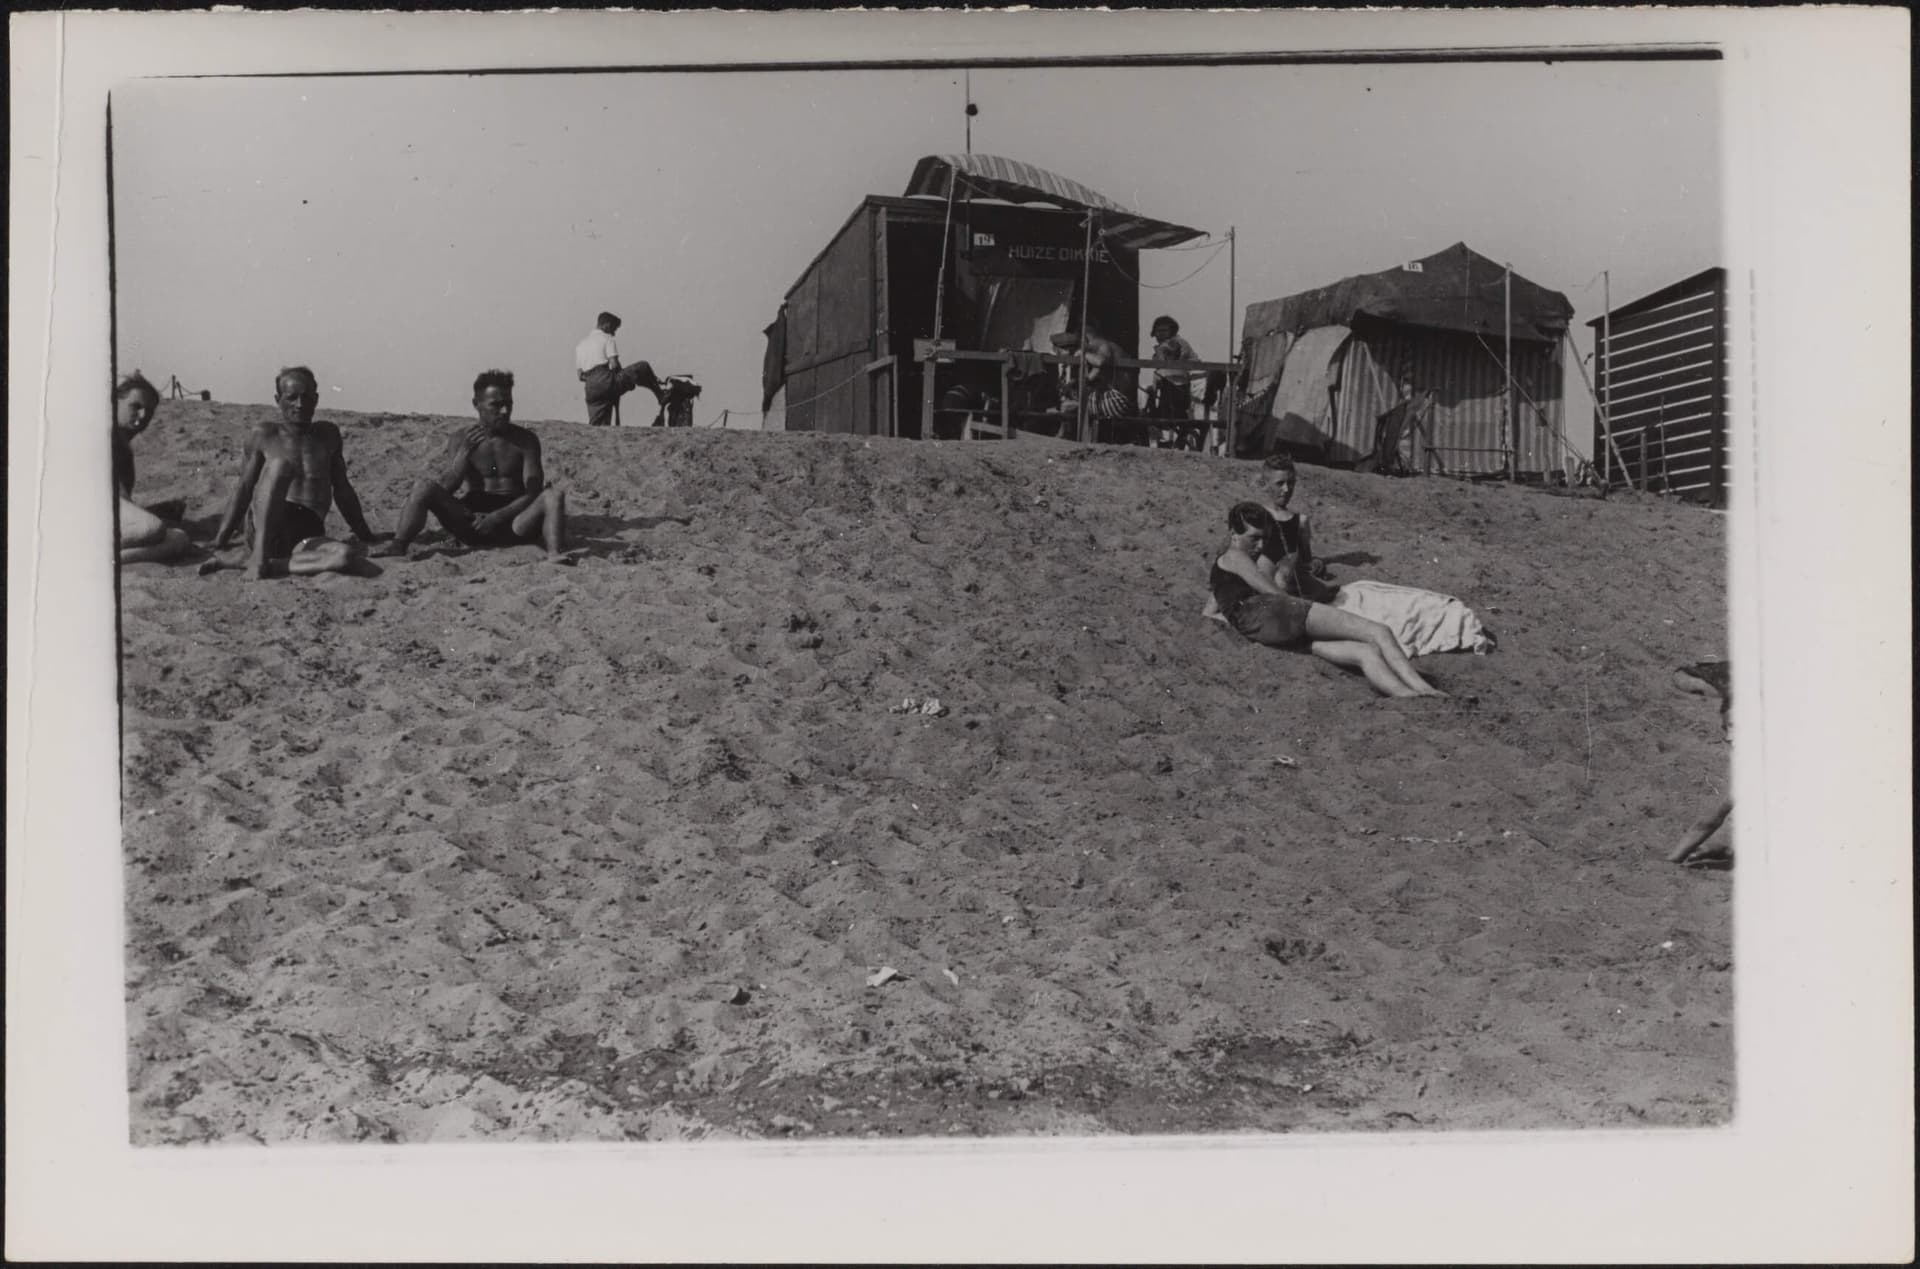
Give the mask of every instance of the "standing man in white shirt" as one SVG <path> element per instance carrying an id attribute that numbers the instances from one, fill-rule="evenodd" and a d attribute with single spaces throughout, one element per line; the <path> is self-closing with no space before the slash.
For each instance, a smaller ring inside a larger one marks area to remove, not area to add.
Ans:
<path id="1" fill-rule="evenodd" d="M 664 406 L 667 395 L 649 363 L 643 360 L 622 368 L 615 337 L 622 320 L 611 312 L 600 312 L 595 329 L 577 344 L 575 353 L 576 369 L 584 387 L 590 426 L 608 426 L 612 423 L 620 397 L 638 387 L 649 388 Z"/>

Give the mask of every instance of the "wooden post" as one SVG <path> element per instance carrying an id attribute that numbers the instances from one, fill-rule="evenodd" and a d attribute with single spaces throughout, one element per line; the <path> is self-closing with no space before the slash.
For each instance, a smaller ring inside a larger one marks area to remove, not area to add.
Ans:
<path id="1" fill-rule="evenodd" d="M 1079 362 L 1076 375 L 1076 438 L 1081 444 L 1088 441 L 1088 424 L 1086 386 L 1088 340 L 1087 322 L 1090 296 L 1091 254 L 1093 237 L 1094 211 L 1089 207 L 1086 217 L 1082 296 L 1077 351 Z"/>
<path id="2" fill-rule="evenodd" d="M 1006 354 L 999 363 L 1000 403 L 1000 420 L 1004 439 L 1011 440 L 1015 437 L 1011 421 L 1009 380 L 1011 361 L 1011 354 Z"/>
<path id="3" fill-rule="evenodd" d="M 1596 406 L 1601 410 L 1602 432 L 1607 452 L 1619 463 L 1623 477 L 1631 487 L 1638 491 L 1638 486 L 1634 483 L 1632 475 L 1623 457 L 1619 452 L 1611 429 L 1609 417 L 1604 408 Z M 1578 356 L 1577 349 L 1574 347 L 1572 359 L 1590 393 L 1594 395 L 1597 404 L 1600 398 L 1595 391 L 1593 381 L 1588 375 L 1584 364 Z M 1563 332 L 1563 336 L 1570 344 L 1572 339 L 1571 332 Z"/>
<path id="4" fill-rule="evenodd" d="M 1504 368 L 1503 446 L 1507 478 L 1511 483 L 1515 478 L 1515 451 L 1516 431 L 1513 413 L 1512 324 L 1511 289 L 1512 271 L 1510 263 L 1504 266 Z"/>
<path id="5" fill-rule="evenodd" d="M 1227 332 L 1226 360 L 1230 365 L 1239 362 L 1239 349 L 1235 339 L 1235 326 L 1237 318 L 1237 227 L 1230 225 L 1228 233 L 1229 261 L 1229 318 Z M 1224 456 L 1233 457 L 1236 452 L 1234 430 L 1237 423 L 1237 409 L 1230 409 L 1229 403 L 1235 403 L 1237 373 L 1230 371 L 1217 403 L 1221 412 L 1222 434 L 1224 438 Z"/>
<path id="6" fill-rule="evenodd" d="M 920 433 L 920 440 L 931 440 L 936 438 L 935 423 L 936 397 L 935 372 L 936 360 L 929 347 L 928 355 L 922 363 L 922 419 Z"/>

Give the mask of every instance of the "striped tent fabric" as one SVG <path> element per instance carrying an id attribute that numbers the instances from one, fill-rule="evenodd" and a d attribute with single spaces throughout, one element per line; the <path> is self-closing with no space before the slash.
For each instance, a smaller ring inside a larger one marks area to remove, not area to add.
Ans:
<path id="1" fill-rule="evenodd" d="M 974 154 L 924 156 L 916 165 L 905 196 L 931 195 L 945 197 L 951 188 L 956 194 L 998 199 L 1014 203 L 1049 203 L 1069 209 L 1098 211 L 1098 226 L 1109 240 L 1132 249 L 1158 249 L 1181 245 L 1206 236 L 1204 231 L 1143 216 L 1084 185 L 1028 163 L 997 156 Z"/>

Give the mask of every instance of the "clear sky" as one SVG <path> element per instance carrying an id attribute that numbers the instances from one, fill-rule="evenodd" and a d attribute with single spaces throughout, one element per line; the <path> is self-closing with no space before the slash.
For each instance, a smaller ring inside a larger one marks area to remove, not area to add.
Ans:
<path id="1" fill-rule="evenodd" d="M 320 373 L 324 407 L 466 414 L 473 374 L 493 365 L 515 370 L 524 420 L 584 418 L 570 350 L 602 307 L 622 314 L 621 352 L 704 383 L 695 421 L 757 427 L 763 332 L 788 288 L 865 194 L 901 194 L 917 157 L 964 148 L 962 76 L 957 70 L 156 80 L 126 83 L 112 97 L 119 364 L 229 400 L 266 401 L 277 366 L 307 361 Z M 1572 299 L 1582 351 L 1608 269 L 1616 305 L 1721 262 L 1719 67 L 1711 62 L 984 71 L 972 73 L 974 151 L 1023 159 L 1085 183 L 1143 213 L 1237 237 L 1237 307 L 1393 265 L 1460 241 Z M 1229 257 L 1196 250 L 1143 255 L 1142 319 L 1171 312 L 1205 358 L 1227 353 Z M 1575 446 L 1586 449 L 1587 394 L 1570 371 L 1567 416 Z"/>

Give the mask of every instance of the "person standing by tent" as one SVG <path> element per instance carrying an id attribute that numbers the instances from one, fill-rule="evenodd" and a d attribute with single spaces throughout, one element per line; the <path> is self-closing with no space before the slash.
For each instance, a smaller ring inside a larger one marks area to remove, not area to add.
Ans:
<path id="1" fill-rule="evenodd" d="M 1182 370 L 1155 370 L 1151 386 L 1152 402 L 1149 412 L 1155 417 L 1184 420 L 1191 416 L 1191 372 Z M 1173 317 L 1164 315 L 1154 319 L 1150 331 L 1154 344 L 1152 360 L 1165 362 L 1198 361 L 1199 355 L 1192 345 L 1179 334 L 1179 324 Z"/>
<path id="2" fill-rule="evenodd" d="M 584 386 L 589 425 L 599 427 L 612 425 L 620 397 L 638 387 L 645 387 L 652 391 L 664 408 L 666 401 L 665 390 L 650 364 L 644 360 L 622 367 L 615 335 L 622 322 L 616 314 L 604 311 L 598 315 L 595 327 L 576 345 L 575 358 L 578 376 Z"/>

